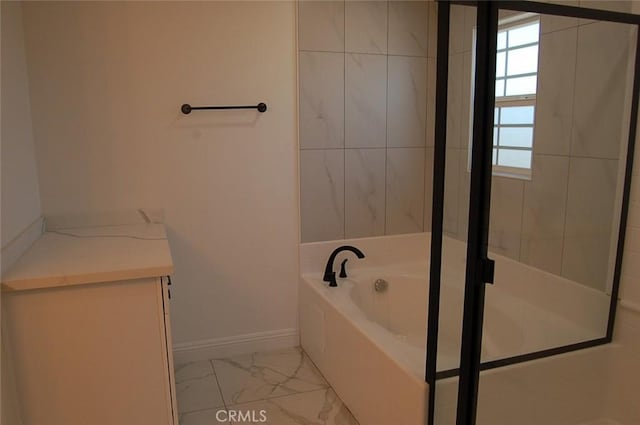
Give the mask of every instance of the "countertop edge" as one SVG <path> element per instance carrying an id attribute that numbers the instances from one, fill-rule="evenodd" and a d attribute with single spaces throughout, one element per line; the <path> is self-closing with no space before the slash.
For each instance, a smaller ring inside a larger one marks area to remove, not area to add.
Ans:
<path id="1" fill-rule="evenodd" d="M 174 271 L 174 265 L 164 266 L 145 268 L 104 272 L 98 272 L 86 274 L 66 276 L 48 276 L 40 278 L 34 278 L 14 280 L 9 283 L 1 283 L 1 289 L 3 293 L 19 292 L 29 290 L 61 288 L 71 286 L 75 286 L 138 279 L 160 277 L 172 274 Z"/>

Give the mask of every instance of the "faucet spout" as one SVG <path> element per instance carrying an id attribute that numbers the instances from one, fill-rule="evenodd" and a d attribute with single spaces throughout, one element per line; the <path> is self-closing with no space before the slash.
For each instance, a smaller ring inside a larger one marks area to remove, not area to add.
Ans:
<path id="1" fill-rule="evenodd" d="M 344 245 L 337 248 L 332 252 L 330 256 L 326 265 L 324 274 L 323 281 L 329 282 L 330 287 L 337 287 L 336 274 L 333 270 L 333 265 L 336 257 L 340 252 L 347 251 L 353 252 L 359 259 L 365 258 L 364 253 L 356 247 L 348 245 Z"/>

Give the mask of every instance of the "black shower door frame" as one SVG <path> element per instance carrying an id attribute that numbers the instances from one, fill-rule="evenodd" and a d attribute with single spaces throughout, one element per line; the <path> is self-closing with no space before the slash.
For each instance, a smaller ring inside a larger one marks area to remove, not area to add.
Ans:
<path id="1" fill-rule="evenodd" d="M 610 343 L 613 337 L 627 223 L 635 143 L 638 123 L 638 106 L 640 94 L 640 15 L 529 1 L 490 1 L 438 0 L 435 133 L 430 278 L 425 381 L 429 384 L 429 404 L 426 424 L 434 425 L 435 402 L 436 380 L 459 375 L 457 415 L 456 425 L 475 425 L 480 375 L 481 371 Z M 606 336 L 596 339 L 498 360 L 482 363 L 480 358 L 483 326 L 485 284 L 493 282 L 493 261 L 488 258 L 488 239 L 492 169 L 492 140 L 495 100 L 495 74 L 499 9 L 595 20 L 636 25 L 637 33 L 634 74 L 624 180 L 610 305 Z M 476 59 L 472 145 L 472 158 L 464 303 L 460 368 L 437 372 L 436 368 L 439 319 L 446 150 L 446 134 L 450 10 L 451 5 L 473 6 L 477 8 Z"/>

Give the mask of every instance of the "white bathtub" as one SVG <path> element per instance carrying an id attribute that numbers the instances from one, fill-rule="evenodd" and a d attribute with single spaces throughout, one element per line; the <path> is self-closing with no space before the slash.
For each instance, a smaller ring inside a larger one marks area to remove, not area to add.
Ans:
<path id="1" fill-rule="evenodd" d="M 362 425 L 415 425 L 424 423 L 428 387 L 424 382 L 428 285 L 429 233 L 306 244 L 301 245 L 300 327 L 302 345 Z M 483 344 L 483 361 L 509 357 L 596 338 L 604 335 L 609 299 L 606 295 L 548 273 L 524 265 L 500 256 L 493 255 L 496 261 L 496 285 L 487 287 Z M 465 244 L 445 237 L 441 293 L 438 371 L 458 367 L 463 295 Z M 338 279 L 338 288 L 329 288 L 321 279 L 326 260 L 333 249 L 341 244 L 353 244 L 365 252 L 366 258 L 359 261 L 349 253 L 340 254 L 334 263 L 337 268 L 342 258 L 348 258 L 348 279 Z M 451 422 L 442 415 L 455 405 L 454 383 L 450 383 L 451 388 L 437 399 L 444 406 L 439 413 L 440 423 Z M 374 283 L 378 278 L 388 281 L 388 290 L 381 292 L 374 291 Z"/>

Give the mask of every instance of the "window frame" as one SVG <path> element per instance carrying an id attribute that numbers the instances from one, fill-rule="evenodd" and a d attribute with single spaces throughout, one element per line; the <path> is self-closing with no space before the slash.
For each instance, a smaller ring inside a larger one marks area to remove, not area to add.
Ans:
<path id="1" fill-rule="evenodd" d="M 531 156 L 530 168 L 513 167 L 502 165 L 498 165 L 497 161 L 499 157 L 500 147 L 498 139 L 494 138 L 499 144 L 492 145 L 497 154 L 496 163 L 492 163 L 492 175 L 527 180 L 532 179 L 533 157 L 533 146 L 535 138 L 535 130 L 538 86 L 539 78 L 540 42 L 541 34 L 539 31 L 537 41 L 509 48 L 508 43 L 504 49 L 498 49 L 497 53 L 506 52 L 504 77 L 496 77 L 496 81 L 501 79 L 505 84 L 504 90 L 506 94 L 506 83 L 509 78 L 531 76 L 536 76 L 536 93 L 523 95 L 495 96 L 495 108 L 519 106 L 534 106 L 534 116 L 532 125 L 501 125 L 494 116 L 494 131 L 499 131 L 500 127 L 505 128 L 523 127 L 532 129 L 532 139 L 531 148 L 507 147 L 501 149 L 506 150 L 516 150 L 529 152 Z M 536 72 L 519 74 L 509 77 L 507 73 L 508 61 L 508 51 L 533 46 L 538 46 L 538 54 Z M 540 15 L 533 13 L 525 13 L 508 17 L 501 20 L 498 25 L 498 33 L 527 26 L 537 22 L 540 27 Z M 474 92 L 475 84 L 473 72 L 475 65 L 476 28 L 474 26 L 473 33 L 472 65 L 471 82 L 471 96 Z M 473 101 L 470 102 L 469 123 L 473 123 Z M 469 153 L 471 153 L 472 133 L 472 126 L 469 125 Z M 471 164 L 471 155 L 469 154 L 467 168 L 470 172 Z"/>

